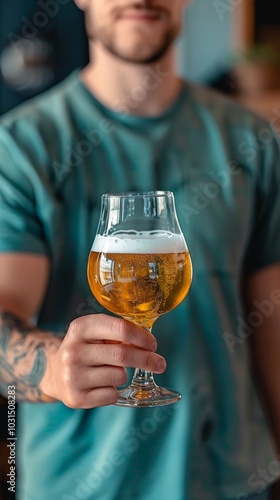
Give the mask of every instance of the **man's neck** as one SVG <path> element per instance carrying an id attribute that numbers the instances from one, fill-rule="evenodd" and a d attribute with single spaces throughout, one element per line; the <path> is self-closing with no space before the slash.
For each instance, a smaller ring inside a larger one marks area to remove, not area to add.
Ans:
<path id="1" fill-rule="evenodd" d="M 82 71 L 81 76 L 82 80 L 87 87 L 95 96 L 102 103 L 113 110 L 135 115 L 146 116 L 155 116 L 160 114 L 170 107 L 177 98 L 180 92 L 182 85 L 182 81 L 176 76 L 174 66 L 174 52 L 172 49 L 159 61 L 153 64 L 142 65 L 138 64 L 132 64 L 121 60 L 111 54 L 98 44 L 92 49 L 91 60 L 92 62 Z"/>

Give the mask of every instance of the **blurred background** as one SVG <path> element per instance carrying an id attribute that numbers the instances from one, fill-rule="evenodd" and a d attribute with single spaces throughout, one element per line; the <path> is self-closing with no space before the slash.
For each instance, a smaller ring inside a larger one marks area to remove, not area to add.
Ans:
<path id="1" fill-rule="evenodd" d="M 0 0 L 0 115 L 25 100 L 47 89 L 62 80 L 75 68 L 84 66 L 88 59 L 87 42 L 85 33 L 82 13 L 78 10 L 72 0 Z"/>
<path id="2" fill-rule="evenodd" d="M 280 15 L 276 0 L 241 0 L 237 3 L 217 0 L 193 0 L 192 5 L 186 10 L 183 33 L 178 44 L 178 70 L 184 77 L 226 93 L 269 119 L 276 116 L 280 119 Z M 0 115 L 22 102 L 44 91 L 59 82 L 76 68 L 84 66 L 89 58 L 82 14 L 70 0 L 0 0 Z M 14 497 L 7 492 L 7 449 L 6 445 L 7 413 L 6 401 L 0 398 L 0 500 L 9 500 Z"/>

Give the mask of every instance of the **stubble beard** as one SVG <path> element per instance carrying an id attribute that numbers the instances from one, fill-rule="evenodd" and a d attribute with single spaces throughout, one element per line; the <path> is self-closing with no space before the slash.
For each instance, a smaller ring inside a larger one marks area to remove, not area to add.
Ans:
<path id="1" fill-rule="evenodd" d="M 105 29 L 95 29 L 89 26 L 89 22 L 87 22 L 87 32 L 90 43 L 94 43 L 97 41 L 111 54 L 120 60 L 128 63 L 144 65 L 151 64 L 160 61 L 165 54 L 166 54 L 176 38 L 178 34 L 178 31 L 174 29 L 171 29 L 165 33 L 162 42 L 157 49 L 154 50 L 150 55 L 142 57 L 136 54 L 134 55 L 125 55 L 122 51 L 118 49 L 117 44 L 111 32 L 110 33 Z"/>

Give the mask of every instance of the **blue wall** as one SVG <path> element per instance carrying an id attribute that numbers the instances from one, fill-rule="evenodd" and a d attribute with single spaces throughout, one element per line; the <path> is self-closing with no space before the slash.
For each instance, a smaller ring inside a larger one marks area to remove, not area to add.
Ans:
<path id="1" fill-rule="evenodd" d="M 193 0 L 193 3 L 185 11 L 184 27 L 182 36 L 179 43 L 179 72 L 186 78 L 203 83 L 219 74 L 227 65 L 231 51 L 231 30 L 232 12 L 229 10 L 225 11 L 222 16 L 217 11 L 217 6 L 215 9 L 215 0 Z"/>

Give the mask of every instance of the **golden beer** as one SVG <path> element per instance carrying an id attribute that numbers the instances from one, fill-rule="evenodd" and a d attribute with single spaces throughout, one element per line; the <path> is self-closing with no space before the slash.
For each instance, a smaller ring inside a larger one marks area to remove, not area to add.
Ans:
<path id="1" fill-rule="evenodd" d="M 169 248 L 168 253 L 117 253 L 108 251 L 104 252 L 94 251 L 94 245 L 90 255 L 88 265 L 88 279 L 92 293 L 105 308 L 118 315 L 142 325 L 150 324 L 161 315 L 173 309 L 184 299 L 188 292 L 192 281 L 192 266 L 189 251 L 178 251 L 171 253 Z"/>

